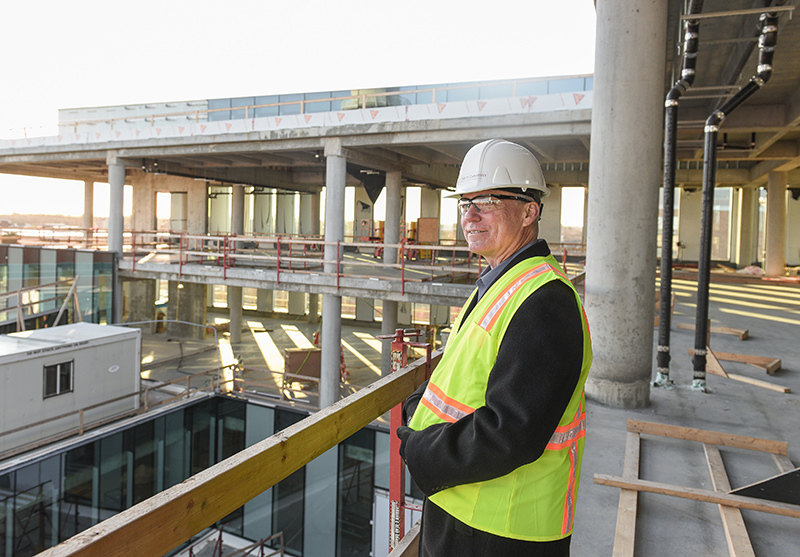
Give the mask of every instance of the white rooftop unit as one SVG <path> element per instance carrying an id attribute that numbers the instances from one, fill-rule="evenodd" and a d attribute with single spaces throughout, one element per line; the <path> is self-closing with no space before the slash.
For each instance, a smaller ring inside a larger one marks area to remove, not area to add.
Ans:
<path id="1" fill-rule="evenodd" d="M 112 417 L 139 408 L 139 396 L 128 396 L 139 391 L 141 354 L 139 329 L 80 323 L 49 328 L 0 335 L 0 453 L 75 430 L 82 425 Z M 39 422 L 45 422 L 32 427 L 24 427 Z"/>

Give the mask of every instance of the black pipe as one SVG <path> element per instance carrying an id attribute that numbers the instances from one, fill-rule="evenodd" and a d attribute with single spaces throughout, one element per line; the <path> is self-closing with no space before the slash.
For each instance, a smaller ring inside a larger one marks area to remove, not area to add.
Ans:
<path id="1" fill-rule="evenodd" d="M 761 32 L 759 39 L 759 58 L 758 73 L 744 86 L 719 108 L 708 117 L 705 124 L 703 190 L 699 267 L 693 367 L 694 373 L 692 388 L 706 392 L 706 367 L 708 338 L 708 312 L 714 191 L 716 170 L 716 152 L 718 131 L 725 118 L 768 81 L 772 73 L 772 60 L 777 38 L 777 13 L 763 13 L 760 18 Z"/>
<path id="2" fill-rule="evenodd" d="M 678 115 L 678 102 L 680 97 L 694 81 L 698 46 L 699 20 L 687 20 L 685 27 L 681 77 L 667 94 L 665 102 L 664 173 L 663 186 L 660 288 L 659 335 L 657 358 L 657 374 L 654 386 L 668 387 L 673 383 L 669 378 L 671 314 L 672 250 L 676 149 L 676 134 Z M 689 7 L 689 15 L 699 14 L 702 10 L 703 0 L 693 0 Z"/>

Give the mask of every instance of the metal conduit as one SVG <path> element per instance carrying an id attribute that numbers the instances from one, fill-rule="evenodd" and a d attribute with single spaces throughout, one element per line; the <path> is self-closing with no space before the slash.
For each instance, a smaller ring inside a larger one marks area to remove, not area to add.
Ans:
<path id="1" fill-rule="evenodd" d="M 676 135 L 678 115 L 678 102 L 680 97 L 694 81 L 697 56 L 699 20 L 690 18 L 686 23 L 684 39 L 681 77 L 667 94 L 665 102 L 664 173 L 663 183 L 662 232 L 660 278 L 660 292 L 659 333 L 657 359 L 657 375 L 653 386 L 670 388 L 672 382 L 669 378 L 671 311 L 672 251 L 676 150 Z M 703 0 L 692 0 L 689 7 L 689 14 L 693 15 L 702 12 Z"/>
<path id="2" fill-rule="evenodd" d="M 759 62 L 756 75 L 726 102 L 709 116 L 705 124 L 703 186 L 700 249 L 694 353 L 693 362 L 693 389 L 706 392 L 706 367 L 708 338 L 708 314 L 714 189 L 716 173 L 716 152 L 718 131 L 725 118 L 768 81 L 772 73 L 772 62 L 774 50 L 777 40 L 777 29 L 778 17 L 776 12 L 769 12 L 761 15 L 759 22 L 761 29 L 759 37 Z"/>

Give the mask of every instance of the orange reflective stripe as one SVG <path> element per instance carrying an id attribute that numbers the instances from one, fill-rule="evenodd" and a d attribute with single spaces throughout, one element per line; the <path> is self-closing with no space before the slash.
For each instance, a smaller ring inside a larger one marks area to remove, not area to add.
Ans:
<path id="1" fill-rule="evenodd" d="M 558 426 L 546 448 L 550 450 L 557 450 L 568 449 L 568 455 L 570 463 L 569 477 L 564 504 L 564 513 L 562 521 L 562 534 L 566 535 L 572 528 L 574 518 L 575 492 L 575 487 L 577 479 L 577 464 L 578 452 L 577 441 L 585 436 L 586 431 L 585 418 L 585 412 L 581 401 L 572 423 L 562 426 Z"/>
<path id="2" fill-rule="evenodd" d="M 562 535 L 568 534 L 572 528 L 574 517 L 575 493 L 575 485 L 577 473 L 576 463 L 577 459 L 577 446 L 573 443 L 570 448 L 569 453 L 570 465 L 569 480 L 565 499 L 564 512 L 564 516 L 562 522 Z"/>
<path id="3" fill-rule="evenodd" d="M 474 412 L 475 409 L 456 400 L 445 395 L 444 392 L 432 383 L 429 383 L 421 399 L 421 403 L 443 420 L 453 423 L 462 418 Z"/>
<path id="4" fill-rule="evenodd" d="M 508 287 L 499 294 L 490 307 L 478 322 L 480 327 L 489 331 L 501 314 L 503 309 L 516 290 L 521 287 L 524 283 L 549 270 L 554 270 L 552 266 L 545 263 L 529 271 L 527 271 L 514 280 Z"/>

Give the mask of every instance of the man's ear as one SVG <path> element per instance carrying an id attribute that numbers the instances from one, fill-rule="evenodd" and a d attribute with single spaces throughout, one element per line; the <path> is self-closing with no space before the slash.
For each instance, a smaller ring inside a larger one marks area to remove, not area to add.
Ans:
<path id="1" fill-rule="evenodd" d="M 539 221 L 541 216 L 541 204 L 533 202 L 526 205 L 526 215 L 525 213 L 526 224 L 533 224 Z"/>

